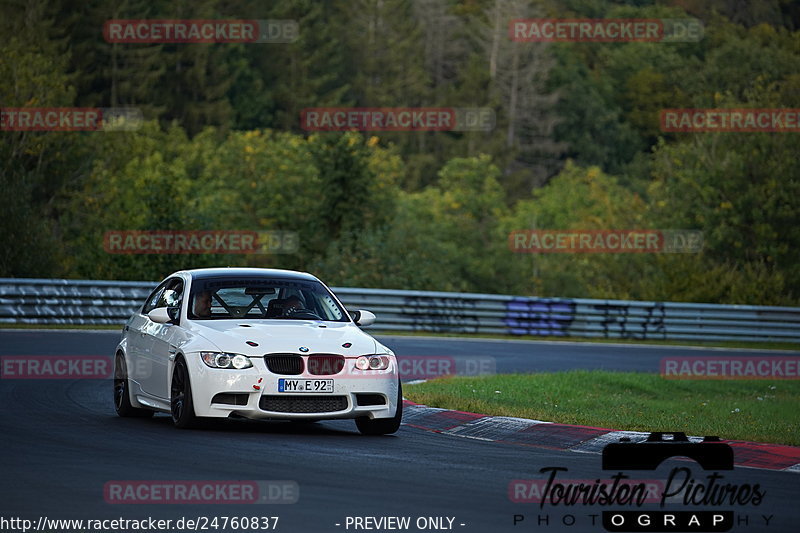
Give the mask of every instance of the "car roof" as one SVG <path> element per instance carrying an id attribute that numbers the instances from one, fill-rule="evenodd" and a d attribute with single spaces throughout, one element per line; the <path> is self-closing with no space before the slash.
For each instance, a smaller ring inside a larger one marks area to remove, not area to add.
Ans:
<path id="1" fill-rule="evenodd" d="M 268 277 L 278 279 L 308 280 L 313 281 L 319 281 L 316 277 L 308 273 L 289 270 L 260 268 L 228 267 L 223 268 L 207 268 L 186 270 L 174 273 L 174 275 L 181 274 L 188 274 L 193 280 L 226 277 L 232 278 L 263 277 Z"/>

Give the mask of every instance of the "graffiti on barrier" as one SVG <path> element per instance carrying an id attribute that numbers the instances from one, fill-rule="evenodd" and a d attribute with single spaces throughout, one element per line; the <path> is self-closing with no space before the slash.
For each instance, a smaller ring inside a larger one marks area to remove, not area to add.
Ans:
<path id="1" fill-rule="evenodd" d="M 603 312 L 603 318 L 601 322 L 604 337 L 642 340 L 651 339 L 666 339 L 665 316 L 665 308 L 663 303 L 657 303 L 646 308 L 644 316 L 638 314 L 630 315 L 631 306 L 627 305 L 605 304 L 597 304 L 592 307 Z"/>
<path id="2" fill-rule="evenodd" d="M 568 328 L 575 318 L 576 305 L 572 300 L 537 298 L 516 298 L 506 303 L 506 313 L 504 321 L 510 334 L 515 335 L 560 336 L 566 336 Z"/>
<path id="3" fill-rule="evenodd" d="M 409 315 L 412 319 L 412 327 L 416 331 L 478 333 L 479 320 L 475 313 L 476 302 L 472 300 L 453 298 L 405 297 L 402 315 Z"/>

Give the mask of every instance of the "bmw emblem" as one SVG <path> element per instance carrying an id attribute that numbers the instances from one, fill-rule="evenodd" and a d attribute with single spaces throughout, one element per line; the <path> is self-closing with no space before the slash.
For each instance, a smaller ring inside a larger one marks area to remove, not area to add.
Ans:
<path id="1" fill-rule="evenodd" d="M 299 351 L 305 353 L 309 351 L 309 348 L 302 346 L 300 348 L 299 346 Z"/>

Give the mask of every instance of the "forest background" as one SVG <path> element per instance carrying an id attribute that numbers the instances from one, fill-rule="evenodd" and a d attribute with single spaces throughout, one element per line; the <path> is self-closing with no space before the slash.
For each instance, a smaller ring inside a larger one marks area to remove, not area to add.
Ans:
<path id="1" fill-rule="evenodd" d="M 146 122 L 131 132 L 0 132 L 0 276 L 132 280 L 157 280 L 178 269 L 222 265 L 262 266 L 310 271 L 331 285 L 552 296 L 785 305 L 800 303 L 800 133 L 664 133 L 658 117 L 663 108 L 800 108 L 800 3 L 786 0 L 741 1 L 463 0 L 383 0 L 246 2 L 234 0 L 163 1 L 3 0 L 0 4 L 0 107 L 138 107 Z M 293 19 L 299 24 L 299 39 L 286 44 L 122 44 L 105 42 L 101 28 L 108 19 Z M 345 107 L 481 107 L 494 109 L 497 127 L 487 132 L 306 132 L 299 117 L 305 107 Z M 110 230 L 278 230 L 298 232 L 299 252 L 273 255 L 117 255 L 103 250 L 103 234 Z M 689 254 L 519 254 L 508 249 L 510 231 L 530 229 L 682 229 L 703 231 L 703 251 Z M 704 37 L 699 42 L 523 43 L 508 39 L 509 20 L 533 18 L 696 18 L 704 22 Z"/>

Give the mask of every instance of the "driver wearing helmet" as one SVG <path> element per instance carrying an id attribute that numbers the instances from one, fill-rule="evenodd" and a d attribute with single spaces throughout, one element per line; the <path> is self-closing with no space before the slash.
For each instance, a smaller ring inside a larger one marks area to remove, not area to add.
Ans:
<path id="1" fill-rule="evenodd" d="M 284 317 L 289 316 L 294 313 L 300 310 L 305 309 L 305 305 L 299 297 L 294 295 L 287 298 L 284 305 L 283 314 Z"/>
<path id="2" fill-rule="evenodd" d="M 211 315 L 212 295 L 212 291 L 202 291 L 195 296 L 193 309 L 194 315 L 200 318 L 209 318 Z"/>

